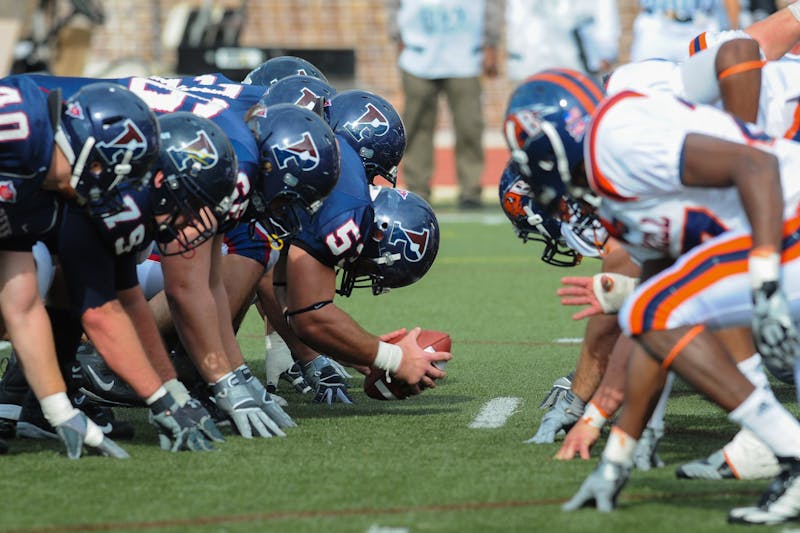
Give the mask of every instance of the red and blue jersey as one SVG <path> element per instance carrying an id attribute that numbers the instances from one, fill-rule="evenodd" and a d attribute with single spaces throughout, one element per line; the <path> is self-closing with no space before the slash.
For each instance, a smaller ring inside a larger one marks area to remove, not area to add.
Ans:
<path id="1" fill-rule="evenodd" d="M 370 236 L 374 219 L 374 213 L 367 180 L 363 164 L 357 153 L 344 141 L 340 139 L 341 169 L 339 180 L 331 193 L 324 201 L 318 212 L 312 218 L 305 214 L 301 219 L 303 229 L 292 241 L 292 245 L 300 247 L 326 266 L 334 267 L 356 260 L 363 249 L 365 239 Z"/>
<path id="2" fill-rule="evenodd" d="M 53 153 L 55 131 L 50 117 L 46 94 L 27 76 L 14 76 L 0 80 L 0 203 L 9 204 L 20 203 L 31 197 L 39 188 L 49 170 Z"/>

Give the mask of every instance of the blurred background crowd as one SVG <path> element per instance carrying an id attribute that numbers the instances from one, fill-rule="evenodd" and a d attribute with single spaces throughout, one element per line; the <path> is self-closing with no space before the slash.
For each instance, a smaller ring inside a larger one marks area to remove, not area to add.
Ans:
<path id="1" fill-rule="evenodd" d="M 0 2 L 0 73 L 42 71 L 71 76 L 112 77 L 136 75 L 180 75 L 222 72 L 235 80 L 271 56 L 290 54 L 306 58 L 325 72 L 337 88 L 359 87 L 380 93 L 402 111 L 405 105 L 395 34 L 391 0 L 193 0 L 178 2 L 157 0 L 17 0 Z M 486 2 L 494 17 L 502 10 L 496 75 L 482 77 L 485 167 L 481 178 L 485 201 L 496 201 L 496 185 L 508 156 L 500 130 L 507 100 L 515 85 L 531 72 L 559 65 L 589 71 L 598 76 L 637 56 L 659 54 L 660 50 L 637 50 L 637 46 L 658 42 L 662 21 L 690 34 L 701 32 L 710 21 L 724 29 L 744 27 L 788 3 L 782 0 L 498 0 Z M 432 202 L 452 201 L 455 197 L 456 172 L 452 156 L 452 116 L 444 99 L 440 97 L 435 138 L 436 150 Z M 676 36 L 675 41 L 683 44 L 685 38 Z"/>

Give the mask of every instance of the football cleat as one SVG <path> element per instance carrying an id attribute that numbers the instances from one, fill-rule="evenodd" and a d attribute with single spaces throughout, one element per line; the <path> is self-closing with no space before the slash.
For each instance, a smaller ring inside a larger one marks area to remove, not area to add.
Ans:
<path id="1" fill-rule="evenodd" d="M 778 460 L 783 469 L 773 480 L 762 496 L 757 506 L 733 508 L 729 513 L 728 518 L 729 523 L 736 523 L 756 525 L 774 525 L 800 519 L 800 459 L 794 458 L 783 458 Z"/>
<path id="2" fill-rule="evenodd" d="M 71 377 L 74 383 L 85 396 L 101 405 L 112 406 L 139 407 L 144 405 L 143 401 L 139 398 L 130 386 L 112 371 L 90 343 L 85 343 L 80 346 L 77 352 L 76 359 L 71 368 Z"/>
<path id="3" fill-rule="evenodd" d="M 26 394 L 29 389 L 21 368 L 12 352 L 11 357 L 2 359 L 5 361 L 5 371 L 0 382 L 0 438 L 13 438 L 17 421 L 20 417 L 21 407 Z"/>
<path id="4" fill-rule="evenodd" d="M 105 436 L 116 439 L 132 439 L 134 435 L 134 426 L 129 422 L 116 420 L 111 409 L 93 402 L 83 395 L 73 398 L 72 403 L 89 417 L 102 431 Z M 38 403 L 31 393 L 31 399 L 23 403 L 21 415 L 16 428 L 16 436 L 21 438 L 42 439 L 58 439 L 59 437 L 56 431 L 45 418 Z"/>
<path id="5" fill-rule="evenodd" d="M 692 479 L 741 479 L 745 480 L 770 479 L 778 475 L 781 469 L 776 458 L 769 448 L 749 430 L 741 429 L 733 439 L 720 450 L 714 453 L 706 459 L 702 459 L 688 463 L 679 467 L 676 471 L 676 475 L 681 478 Z"/>
<path id="6" fill-rule="evenodd" d="M 703 459 L 699 459 L 679 466 L 676 470 L 676 477 L 683 479 L 708 479 L 715 480 L 736 478 L 734 474 L 727 462 L 723 450 L 717 450 L 708 457 Z"/>

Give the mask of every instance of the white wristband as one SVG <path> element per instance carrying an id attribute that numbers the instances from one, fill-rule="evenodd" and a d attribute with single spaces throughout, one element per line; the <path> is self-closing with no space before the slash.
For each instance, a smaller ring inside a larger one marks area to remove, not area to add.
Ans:
<path id="1" fill-rule="evenodd" d="M 594 402 L 589 402 L 585 409 L 584 413 L 580 420 L 595 428 L 600 429 L 604 426 L 607 419 L 604 413 L 600 411 Z"/>
<path id="2" fill-rule="evenodd" d="M 401 363 L 402 357 L 403 355 L 402 350 L 399 346 L 385 342 L 380 341 L 377 353 L 373 363 L 375 367 L 380 368 L 387 371 L 387 373 L 393 373 L 397 371 Z"/>
<path id="3" fill-rule="evenodd" d="M 765 255 L 750 255 L 748 261 L 749 272 L 752 288 L 755 289 L 760 287 L 767 282 L 778 281 L 780 274 L 781 258 L 779 253 L 772 253 Z"/>
<path id="4" fill-rule="evenodd" d="M 800 3 L 794 3 L 786 7 L 788 8 L 788 9 L 797 20 L 800 21 Z"/>
<path id="5" fill-rule="evenodd" d="M 600 273 L 593 276 L 593 292 L 605 314 L 612 314 L 618 312 L 622 306 L 625 300 L 635 289 L 640 280 L 625 275 L 607 272 L 609 273 Z M 603 287 L 603 276 L 610 280 L 610 286 Z"/>

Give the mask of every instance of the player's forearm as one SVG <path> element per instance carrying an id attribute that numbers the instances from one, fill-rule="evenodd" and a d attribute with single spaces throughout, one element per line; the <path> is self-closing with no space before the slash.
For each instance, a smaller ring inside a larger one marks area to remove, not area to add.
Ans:
<path id="1" fill-rule="evenodd" d="M 150 362 L 162 381 L 167 381 L 177 377 L 175 370 L 171 362 L 156 324 L 155 319 L 139 286 L 118 292 L 118 297 L 135 327 Z"/>
<path id="2" fill-rule="evenodd" d="M 598 387 L 605 372 L 612 349 L 619 335 L 619 329 L 617 325 L 617 317 L 613 315 L 595 315 L 588 320 L 584 341 L 571 388 L 574 394 L 584 401 L 588 401 L 594 394 Z"/>
<path id="3" fill-rule="evenodd" d="M 128 383 L 141 398 L 146 399 L 156 392 L 162 382 L 149 362 L 133 324 L 118 300 L 113 300 L 100 306 L 86 310 L 81 317 L 83 328 L 110 368 L 119 376 Z"/>
<path id="4" fill-rule="evenodd" d="M 194 299 L 180 298 L 173 298 L 167 295 L 174 324 L 179 337 L 199 372 L 208 383 L 213 383 L 232 370 L 226 356 L 223 342 L 220 335 L 219 322 L 216 303 L 209 290 L 198 290 Z"/>
<path id="5" fill-rule="evenodd" d="M 369 366 L 373 363 L 378 347 L 378 338 L 367 332 L 345 312 L 334 305 L 330 304 L 320 309 L 292 316 L 289 323 L 292 329 L 302 341 L 315 350 L 341 361 L 355 364 Z"/>
<path id="6" fill-rule="evenodd" d="M 744 30 L 757 41 L 767 60 L 777 60 L 792 49 L 800 40 L 800 22 L 788 8 L 784 8 L 764 19 L 753 24 Z"/>
<path id="7" fill-rule="evenodd" d="M 620 335 L 611 353 L 607 367 L 602 379 L 596 391 L 591 400 L 597 407 L 609 416 L 615 413 L 622 404 L 624 397 L 628 359 L 635 346 L 634 342 L 624 335 Z"/>
<path id="8" fill-rule="evenodd" d="M 221 282 L 212 284 L 211 290 L 217 309 L 218 322 L 221 340 L 224 347 L 225 353 L 232 367 L 237 368 L 244 363 L 244 358 L 233 328 L 233 323 L 227 293 L 223 284 Z"/>

